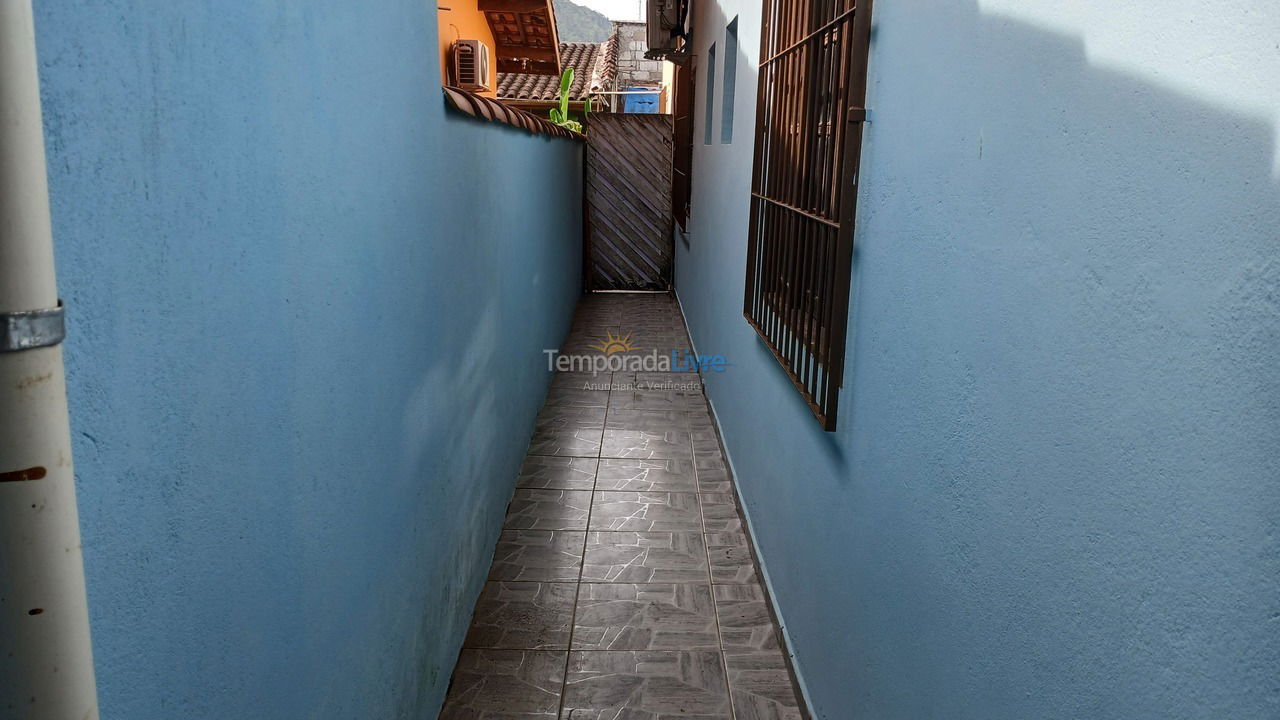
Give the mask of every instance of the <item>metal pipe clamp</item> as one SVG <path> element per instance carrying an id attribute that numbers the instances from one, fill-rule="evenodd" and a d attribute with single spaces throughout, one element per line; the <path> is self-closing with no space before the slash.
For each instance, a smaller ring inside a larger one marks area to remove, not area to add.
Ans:
<path id="1" fill-rule="evenodd" d="M 15 352 L 59 345 L 65 339 L 65 324 L 63 303 L 60 299 L 57 308 L 26 311 L 0 313 L 0 352 Z"/>

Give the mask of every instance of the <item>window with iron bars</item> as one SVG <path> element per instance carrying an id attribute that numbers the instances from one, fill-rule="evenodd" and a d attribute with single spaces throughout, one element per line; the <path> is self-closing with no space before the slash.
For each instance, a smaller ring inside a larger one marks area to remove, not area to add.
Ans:
<path id="1" fill-rule="evenodd" d="M 825 430 L 835 430 L 843 366 L 850 290 L 857 177 L 863 124 L 872 0 L 764 0 L 744 315 L 772 352 Z"/>

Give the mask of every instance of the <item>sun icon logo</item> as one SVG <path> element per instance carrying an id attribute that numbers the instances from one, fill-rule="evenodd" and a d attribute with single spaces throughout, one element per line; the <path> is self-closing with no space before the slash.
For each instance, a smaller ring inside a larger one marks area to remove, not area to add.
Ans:
<path id="1" fill-rule="evenodd" d="M 599 351 L 608 356 L 618 353 L 622 353 L 634 351 L 638 349 L 631 341 L 631 332 L 624 335 L 615 335 L 610 331 L 606 331 L 606 337 L 590 347 Z"/>

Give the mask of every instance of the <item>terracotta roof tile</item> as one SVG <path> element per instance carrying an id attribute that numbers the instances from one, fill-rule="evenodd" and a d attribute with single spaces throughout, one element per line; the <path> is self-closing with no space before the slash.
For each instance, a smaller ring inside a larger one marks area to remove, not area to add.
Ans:
<path id="1" fill-rule="evenodd" d="M 606 80 L 611 80 L 612 75 L 603 75 L 599 61 L 602 57 L 601 44 L 587 43 L 561 43 L 560 50 L 562 66 L 575 68 L 574 81 L 570 89 L 570 99 L 576 101 L 586 100 L 592 90 L 605 89 Z M 518 73 L 499 73 L 497 96 L 504 100 L 555 100 L 559 90 L 559 77 L 555 76 Z"/>
<path id="2" fill-rule="evenodd" d="M 617 78 L 618 60 L 620 49 L 620 26 L 615 22 L 610 36 L 602 46 L 600 53 L 601 76 L 611 83 Z"/>
<path id="3" fill-rule="evenodd" d="M 442 91 L 449 106 L 465 114 L 484 120 L 502 123 L 526 130 L 532 134 L 539 135 L 546 134 L 579 141 L 584 139 L 583 135 L 554 124 L 528 112 L 511 107 L 491 98 L 480 96 L 453 86 L 445 86 Z"/>

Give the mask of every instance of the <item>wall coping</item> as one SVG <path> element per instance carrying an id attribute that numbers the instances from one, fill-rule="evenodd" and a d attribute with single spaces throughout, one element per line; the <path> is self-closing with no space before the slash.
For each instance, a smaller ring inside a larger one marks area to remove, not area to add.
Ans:
<path id="1" fill-rule="evenodd" d="M 478 95 L 454 86 L 443 86 L 443 93 L 448 105 L 464 114 L 491 122 L 498 122 L 522 129 L 534 135 L 549 135 L 577 141 L 585 141 L 585 136 L 527 112 L 510 106 L 496 100 Z"/>

